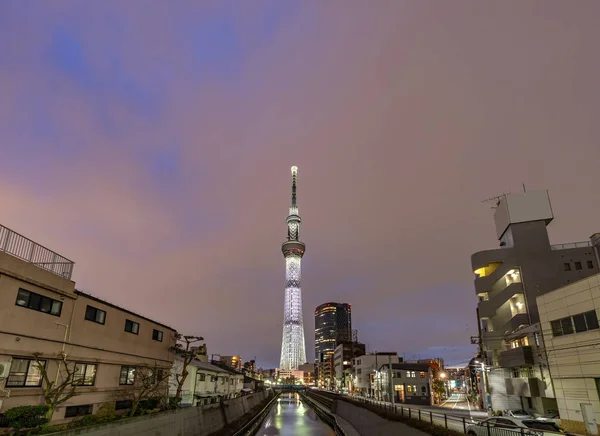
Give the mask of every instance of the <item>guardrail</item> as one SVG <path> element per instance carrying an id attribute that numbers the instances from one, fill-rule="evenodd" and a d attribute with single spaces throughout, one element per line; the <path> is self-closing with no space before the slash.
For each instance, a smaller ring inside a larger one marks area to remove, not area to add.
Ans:
<path id="1" fill-rule="evenodd" d="M 259 429 L 263 422 L 265 418 L 268 414 L 273 406 L 273 405 L 277 400 L 280 394 L 275 394 L 273 398 L 259 413 L 240 429 L 232 435 L 235 436 L 254 436 Z"/>
<path id="2" fill-rule="evenodd" d="M 423 409 L 406 407 L 402 404 L 393 404 L 362 398 L 340 397 L 343 399 L 368 404 L 400 416 L 421 421 L 426 421 L 432 424 L 443 426 L 444 428 L 462 432 L 467 435 L 474 436 L 515 436 L 519 434 L 523 436 L 541 436 L 560 435 L 565 436 L 565 433 L 550 429 L 551 425 L 543 421 L 535 422 L 541 427 L 548 427 L 547 429 L 541 428 L 531 428 L 504 424 L 500 422 L 495 423 L 489 418 L 502 419 L 502 416 L 495 416 L 482 420 L 469 417 L 449 414 Z M 536 421 L 534 419 L 526 421 Z"/>
<path id="3" fill-rule="evenodd" d="M 74 262 L 43 246 L 1 225 L 0 226 L 0 251 L 5 252 L 11 255 L 64 278 L 70 280 L 72 275 Z"/>

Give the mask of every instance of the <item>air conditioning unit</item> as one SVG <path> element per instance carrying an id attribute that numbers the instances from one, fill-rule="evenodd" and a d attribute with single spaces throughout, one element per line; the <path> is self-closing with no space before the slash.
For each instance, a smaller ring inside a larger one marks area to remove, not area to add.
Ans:
<path id="1" fill-rule="evenodd" d="M 9 362 L 0 362 L 0 380 L 7 378 L 9 374 L 11 363 Z"/>

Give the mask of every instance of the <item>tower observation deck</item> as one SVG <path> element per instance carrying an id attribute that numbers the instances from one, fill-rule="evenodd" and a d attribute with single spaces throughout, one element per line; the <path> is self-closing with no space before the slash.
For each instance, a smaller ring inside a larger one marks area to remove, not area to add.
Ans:
<path id="1" fill-rule="evenodd" d="M 287 241 L 282 244 L 282 250 L 286 264 L 286 277 L 284 303 L 284 316 L 283 333 L 280 364 L 280 370 L 294 370 L 306 362 L 305 343 L 303 321 L 301 289 L 301 260 L 305 251 L 305 244 L 299 241 L 299 230 L 301 222 L 296 201 L 296 188 L 298 168 L 294 165 L 291 169 L 292 177 L 292 199 L 287 220 L 288 233 Z"/>

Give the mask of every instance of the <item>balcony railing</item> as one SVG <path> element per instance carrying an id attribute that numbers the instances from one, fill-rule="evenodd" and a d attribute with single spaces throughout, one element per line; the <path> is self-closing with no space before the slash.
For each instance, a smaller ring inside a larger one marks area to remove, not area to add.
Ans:
<path id="1" fill-rule="evenodd" d="M 74 262 L 9 229 L 0 224 L 0 251 L 4 252 L 66 279 L 70 280 L 72 275 Z"/>
<path id="2" fill-rule="evenodd" d="M 580 248 L 591 247 L 592 245 L 591 241 L 585 241 L 581 242 L 578 242 L 562 244 L 557 244 L 551 245 L 551 250 L 560 250 L 567 249 Z"/>

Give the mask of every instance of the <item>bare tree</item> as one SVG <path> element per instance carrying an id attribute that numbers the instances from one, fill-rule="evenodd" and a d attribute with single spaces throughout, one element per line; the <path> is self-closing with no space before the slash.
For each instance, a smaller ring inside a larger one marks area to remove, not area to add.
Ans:
<path id="1" fill-rule="evenodd" d="M 58 363 L 58 373 L 56 378 L 53 382 L 49 378 L 45 360 L 41 358 L 42 353 L 35 353 L 33 354 L 37 369 L 40 371 L 42 378 L 42 388 L 45 404 L 48 408 L 46 414 L 46 418 L 50 421 L 57 406 L 65 402 L 72 397 L 76 395 L 75 388 L 77 387 L 73 384 L 77 371 L 76 363 L 68 361 L 66 352 L 60 352 Z"/>
<path id="2" fill-rule="evenodd" d="M 181 373 L 176 373 L 175 375 L 177 387 L 175 398 L 178 406 L 181 402 L 183 386 L 188 374 L 187 367 L 195 357 L 195 353 L 191 349 L 193 344 L 203 341 L 204 338 L 197 336 L 185 336 L 178 333 L 175 336 L 175 345 L 173 348 L 175 352 L 183 357 L 183 368 Z"/>
<path id="3" fill-rule="evenodd" d="M 170 374 L 170 368 L 161 367 L 155 361 L 154 365 L 150 365 L 140 364 L 121 374 L 121 383 L 127 386 L 116 394 L 119 399 L 131 401 L 131 409 L 128 415 L 134 416 L 138 409 L 140 404 L 148 400 L 157 399 L 164 399 L 168 391 L 168 381 Z"/>

